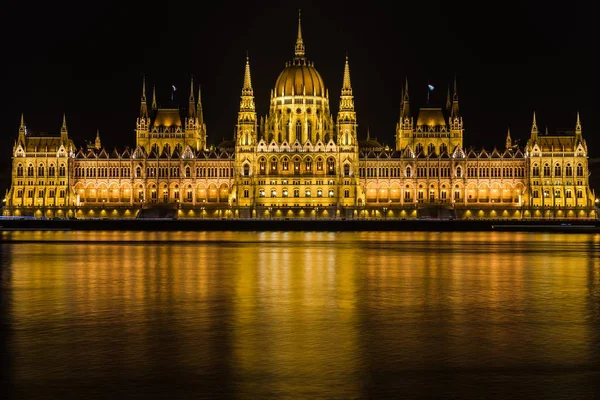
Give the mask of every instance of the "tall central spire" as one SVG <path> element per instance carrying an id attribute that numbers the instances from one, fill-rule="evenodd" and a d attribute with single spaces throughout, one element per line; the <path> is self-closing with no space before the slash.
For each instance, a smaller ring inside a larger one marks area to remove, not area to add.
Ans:
<path id="1" fill-rule="evenodd" d="M 305 49 L 302 37 L 301 24 L 301 12 L 299 8 L 298 17 L 298 33 L 295 48 L 295 54 L 296 58 L 304 58 L 305 54 Z"/>

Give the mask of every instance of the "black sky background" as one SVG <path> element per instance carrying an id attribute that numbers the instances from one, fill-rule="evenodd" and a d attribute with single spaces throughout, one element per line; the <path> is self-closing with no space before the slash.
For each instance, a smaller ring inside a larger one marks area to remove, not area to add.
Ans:
<path id="1" fill-rule="evenodd" d="M 413 114 L 426 102 L 428 82 L 435 87 L 429 103 L 443 105 L 448 88 L 456 75 L 465 129 L 465 147 L 503 149 L 507 128 L 523 144 L 528 138 L 534 109 L 540 130 L 573 129 L 578 109 L 591 157 L 600 157 L 599 120 L 595 107 L 598 84 L 597 33 L 593 3 L 505 2 L 379 2 L 305 1 L 301 3 L 303 35 L 308 59 L 314 62 L 330 93 L 333 114 L 337 114 L 345 54 L 349 57 L 360 138 L 369 134 L 385 144 L 393 144 L 402 87 L 408 77 Z M 134 123 L 139 112 L 142 77 L 146 76 L 148 87 L 156 86 L 160 104 L 169 104 L 171 84 L 176 86 L 181 105 L 186 106 L 191 74 L 200 85 L 210 144 L 232 137 L 238 110 L 246 53 L 250 58 L 254 91 L 259 115 L 267 113 L 270 92 L 286 61 L 293 57 L 297 25 L 298 2 L 221 2 L 162 2 L 158 7 L 148 2 L 40 3 L 13 2 L 3 6 L 0 30 L 3 46 L 0 68 L 3 133 L 0 138 L 0 190 L 6 190 L 12 148 L 23 111 L 28 131 L 58 133 L 65 112 L 70 135 L 80 147 L 99 130 L 105 148 L 135 146 Z"/>

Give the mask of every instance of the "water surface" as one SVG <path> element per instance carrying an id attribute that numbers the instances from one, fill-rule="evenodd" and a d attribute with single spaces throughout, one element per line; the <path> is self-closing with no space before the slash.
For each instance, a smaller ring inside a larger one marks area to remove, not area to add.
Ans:
<path id="1" fill-rule="evenodd" d="M 2 381 L 5 398 L 25 399 L 208 398 L 262 399 L 281 398 L 357 399 L 362 398 L 593 398 L 600 389 L 600 235 L 493 232 L 330 232 L 54 232 L 2 232 L 0 268 L 1 274 Z"/>

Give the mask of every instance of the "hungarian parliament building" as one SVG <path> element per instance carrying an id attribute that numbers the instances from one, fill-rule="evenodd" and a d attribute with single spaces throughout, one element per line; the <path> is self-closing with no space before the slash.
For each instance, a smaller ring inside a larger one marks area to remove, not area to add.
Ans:
<path id="1" fill-rule="evenodd" d="M 151 99 L 143 80 L 135 146 L 111 150 L 103 148 L 99 132 L 94 143 L 79 148 L 69 134 L 67 121 L 64 116 L 60 132 L 45 134 L 29 132 L 22 116 L 12 155 L 11 186 L 4 197 L 3 216 L 25 216 L 41 218 L 138 218 L 146 216 L 172 215 L 176 218 L 268 218 L 407 219 L 425 218 L 458 219 L 597 219 L 595 195 L 589 184 L 588 153 L 578 112 L 573 112 L 573 129 L 553 135 L 539 131 L 534 112 L 529 137 L 524 147 L 512 142 L 509 131 L 502 149 L 474 150 L 463 145 L 464 130 L 456 84 L 443 107 L 413 107 L 410 102 L 408 80 L 403 88 L 393 147 L 383 145 L 373 138 L 359 138 L 348 57 L 343 66 L 339 111 L 335 117 L 330 111 L 330 97 L 322 78 L 312 62 L 307 59 L 299 20 L 293 59 L 286 63 L 270 94 L 268 114 L 259 117 L 256 112 L 249 58 L 246 59 L 240 103 L 234 139 L 209 145 L 200 94 L 192 80 L 187 109 L 158 107 L 155 89 Z"/>

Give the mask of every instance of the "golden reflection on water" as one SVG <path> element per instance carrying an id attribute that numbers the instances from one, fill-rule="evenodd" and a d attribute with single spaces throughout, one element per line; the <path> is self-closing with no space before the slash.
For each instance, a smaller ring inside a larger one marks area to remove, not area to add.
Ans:
<path id="1" fill-rule="evenodd" d="M 365 232 L 356 233 L 300 232 L 3 232 L 3 268 L 10 271 L 5 287 L 10 295 L 9 309 L 5 310 L 14 332 L 10 345 L 13 380 L 22 385 L 35 380 L 52 381 L 67 379 L 70 370 L 90 380 L 118 374 L 152 379 L 167 366 L 174 368 L 175 380 L 226 380 L 237 397 L 328 394 L 337 398 L 365 397 L 386 373 L 403 374 L 444 369 L 450 371 L 588 366 L 597 361 L 599 338 L 596 321 L 600 320 L 600 235 L 507 233 Z M 402 384 L 410 388 L 411 380 L 406 378 Z"/>

